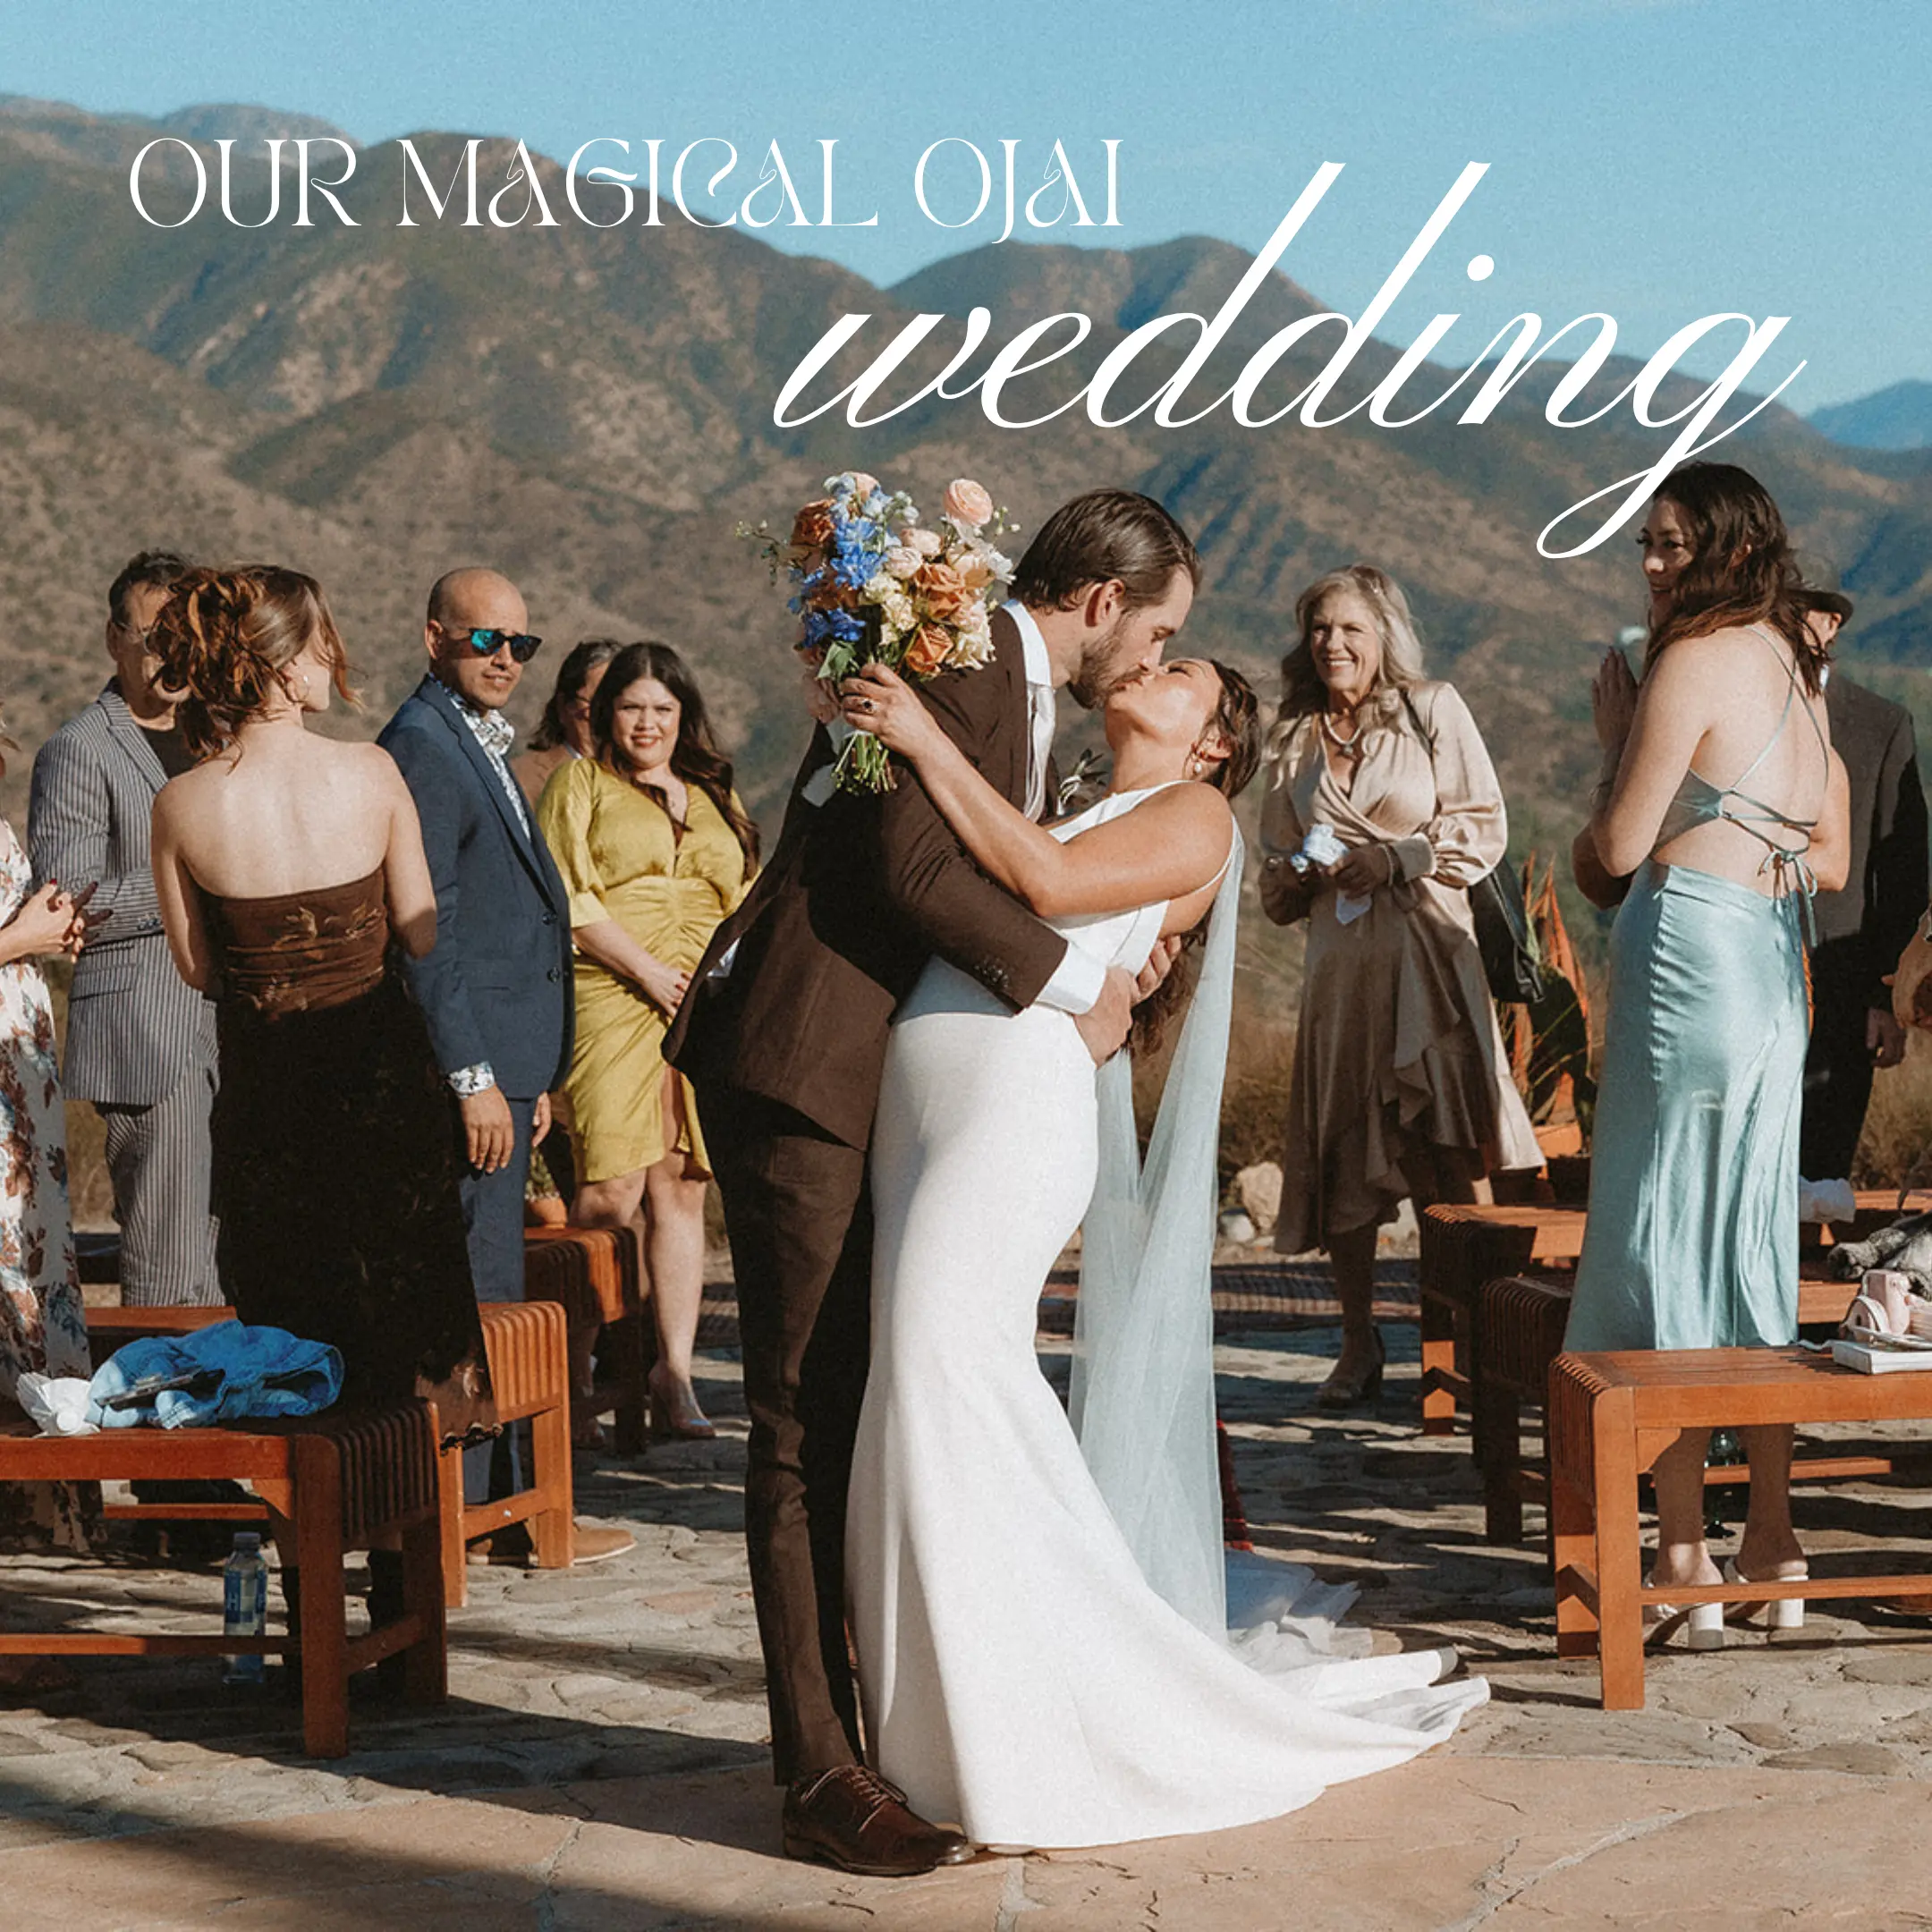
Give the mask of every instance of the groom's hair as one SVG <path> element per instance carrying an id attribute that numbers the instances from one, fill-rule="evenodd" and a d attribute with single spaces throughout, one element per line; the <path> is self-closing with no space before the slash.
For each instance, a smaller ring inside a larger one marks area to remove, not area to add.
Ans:
<path id="1" fill-rule="evenodd" d="M 1180 570 L 1198 587 L 1201 573 L 1199 558 L 1189 536 L 1160 504 L 1141 494 L 1110 488 L 1088 491 L 1063 504 L 1047 518 L 1021 558 L 1009 593 L 1024 606 L 1048 610 L 1072 607 L 1090 586 L 1116 580 L 1122 583 L 1130 610 L 1160 603 Z"/>

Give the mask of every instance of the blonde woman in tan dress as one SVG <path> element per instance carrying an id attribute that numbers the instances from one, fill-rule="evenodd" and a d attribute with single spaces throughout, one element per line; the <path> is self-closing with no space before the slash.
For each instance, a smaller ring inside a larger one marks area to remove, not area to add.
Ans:
<path id="1" fill-rule="evenodd" d="M 696 1439 L 712 1436 L 691 1381 L 705 1260 L 704 1200 L 711 1167 L 689 1084 L 663 1060 L 663 1039 L 716 927 L 738 904 L 756 869 L 757 832 L 731 786 L 731 767 L 712 741 L 698 685 L 683 660 L 668 645 L 629 644 L 610 661 L 592 703 L 591 722 L 597 756 L 564 764 L 547 783 L 538 818 L 569 893 L 575 950 L 575 1041 L 567 1085 L 579 1184 L 570 1219 L 578 1225 L 630 1227 L 640 1213 L 659 1349 L 649 1377 L 653 1434 Z M 586 1379 L 589 1337 L 572 1337 L 576 1375 Z"/>
<path id="2" fill-rule="evenodd" d="M 1373 1319 L 1373 1266 L 1378 1225 L 1394 1218 L 1401 1201 L 1470 1200 L 1487 1173 L 1538 1165 L 1541 1154 L 1510 1072 L 1474 936 L 1468 889 L 1504 859 L 1508 832 L 1501 788 L 1474 720 L 1453 686 L 1423 678 L 1419 646 L 1402 590 L 1379 569 L 1358 564 L 1320 578 L 1297 599 L 1298 644 L 1284 662 L 1284 701 L 1271 740 L 1262 821 L 1264 909 L 1275 923 L 1309 922 L 1275 1247 L 1286 1254 L 1325 1247 L 1332 1257 L 1343 1322 L 1341 1357 L 1317 1399 L 1324 1408 L 1344 1409 L 1379 1395 L 1385 1350 Z M 1313 827 L 1328 826 L 1342 850 L 1307 864 L 1294 863 Z"/>

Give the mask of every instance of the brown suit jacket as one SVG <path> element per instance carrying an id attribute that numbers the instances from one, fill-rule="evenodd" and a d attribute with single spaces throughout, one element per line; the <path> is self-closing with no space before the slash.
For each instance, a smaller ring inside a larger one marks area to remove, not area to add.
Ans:
<path id="1" fill-rule="evenodd" d="M 869 1140 L 892 1014 L 930 955 L 943 956 L 1017 1010 L 1031 1004 L 1061 962 L 1067 943 L 979 870 L 908 768 L 897 767 L 897 787 L 877 797 L 838 792 L 817 809 L 799 796 L 803 782 L 832 755 L 822 728 L 800 767 L 776 850 L 739 911 L 716 932 L 665 1042 L 665 1056 L 699 1087 L 718 1083 L 792 1107 L 847 1145 L 863 1148 Z M 994 614 L 994 660 L 976 671 L 942 674 L 923 689 L 929 708 L 978 769 L 1013 803 L 1024 809 L 1030 743 L 1022 645 L 1012 619 Z M 727 948 L 737 945 L 728 975 L 714 971 Z"/>

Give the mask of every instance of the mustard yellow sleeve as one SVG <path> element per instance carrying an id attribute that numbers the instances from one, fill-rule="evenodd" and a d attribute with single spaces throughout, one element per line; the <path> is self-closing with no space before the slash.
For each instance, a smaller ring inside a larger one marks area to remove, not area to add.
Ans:
<path id="1" fill-rule="evenodd" d="M 580 758 L 561 765 L 547 782 L 538 807 L 538 822 L 568 893 L 569 916 L 572 928 L 610 920 L 612 915 L 600 896 L 605 885 L 593 857 L 590 836 L 595 813 L 599 769 L 593 760 Z"/>
<path id="2" fill-rule="evenodd" d="M 740 877 L 735 886 L 728 888 L 723 894 L 724 913 L 727 917 L 739 908 L 757 876 L 758 869 L 756 864 L 746 859 L 734 834 L 727 827 L 727 834 L 733 850 L 738 854 L 740 861 Z M 733 807 L 748 819 L 751 817 L 734 789 L 730 796 Z"/>

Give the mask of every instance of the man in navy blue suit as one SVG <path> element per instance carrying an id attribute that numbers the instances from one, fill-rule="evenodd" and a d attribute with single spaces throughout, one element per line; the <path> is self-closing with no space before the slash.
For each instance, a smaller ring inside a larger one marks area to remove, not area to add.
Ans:
<path id="1" fill-rule="evenodd" d="M 479 1301 L 521 1301 L 524 1292 L 523 1208 L 531 1146 L 549 1127 L 549 1089 L 560 1084 L 571 1056 L 572 962 L 567 892 L 505 758 L 515 734 L 503 710 L 541 640 L 529 633 L 526 604 L 513 584 L 496 572 L 471 567 L 445 573 L 430 591 L 424 638 L 431 668 L 379 737 L 400 767 L 418 809 L 437 904 L 437 938 L 431 953 L 406 964 L 466 1145 L 468 1166 L 461 1184 L 471 1266 Z M 508 1490 L 514 1481 L 511 1457 L 485 1445 L 466 1455 L 465 1488 L 472 1503 Z M 617 1554 L 633 1540 L 623 1532 L 579 1526 L 577 1560 Z"/>

